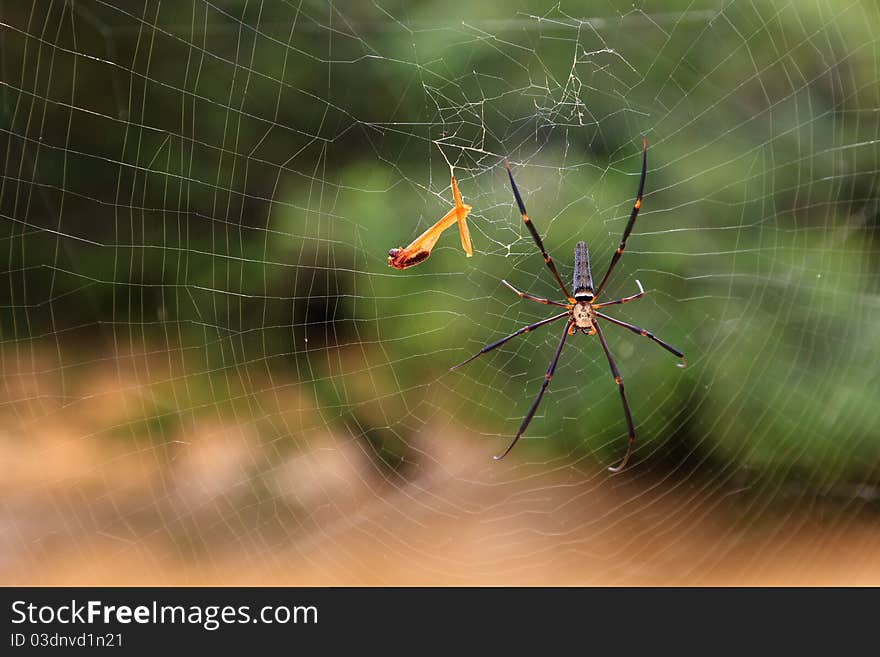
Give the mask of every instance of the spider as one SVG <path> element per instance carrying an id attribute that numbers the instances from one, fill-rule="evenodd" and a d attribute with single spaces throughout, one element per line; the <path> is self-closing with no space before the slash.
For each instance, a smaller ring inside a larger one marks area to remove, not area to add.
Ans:
<path id="1" fill-rule="evenodd" d="M 401 270 L 419 264 L 428 258 L 440 235 L 448 228 L 457 223 L 459 228 L 460 240 L 467 257 L 472 257 L 473 253 L 470 235 L 466 219 L 473 206 L 463 203 L 454 175 L 451 176 L 451 184 L 454 200 L 454 207 L 432 226 L 405 248 L 399 247 L 390 249 L 388 257 L 389 266 Z"/>
<path id="2" fill-rule="evenodd" d="M 554 373 L 567 337 L 579 332 L 589 335 L 597 335 L 610 367 L 611 373 L 618 387 L 629 437 L 627 450 L 619 465 L 607 468 L 613 472 L 619 472 L 625 468 L 632 454 L 635 438 L 633 422 L 619 371 L 610 351 L 600 326 L 602 320 L 648 338 L 681 359 L 680 368 L 686 367 L 684 354 L 646 330 L 599 312 L 601 308 L 633 301 L 646 295 L 642 285 L 637 279 L 638 294 L 600 303 L 595 302 L 603 290 L 612 271 L 622 255 L 640 209 L 646 176 L 647 156 L 647 141 L 642 137 L 643 148 L 641 174 L 636 199 L 620 242 L 600 283 L 594 290 L 587 245 L 581 240 L 574 248 L 573 297 L 569 294 L 535 227 L 529 217 L 506 160 L 505 164 L 512 190 L 524 222 L 567 302 L 560 302 L 534 296 L 518 290 L 505 280 L 501 282 L 521 298 L 543 304 L 565 308 L 564 312 L 519 329 L 513 333 L 484 347 L 476 354 L 450 369 L 455 370 L 519 335 L 564 318 L 566 326 L 547 370 L 539 392 L 521 423 L 515 436 L 506 449 L 493 458 L 500 460 L 510 452 L 531 422 Z"/>

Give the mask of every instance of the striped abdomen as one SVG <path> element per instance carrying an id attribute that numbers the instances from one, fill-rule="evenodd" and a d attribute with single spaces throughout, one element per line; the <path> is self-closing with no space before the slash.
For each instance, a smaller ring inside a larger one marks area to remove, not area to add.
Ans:
<path id="1" fill-rule="evenodd" d="M 573 294 L 575 298 L 580 300 L 585 298 L 590 299 L 594 296 L 593 285 L 590 267 L 588 249 L 585 242 L 581 241 L 575 246 L 574 255 Z"/>

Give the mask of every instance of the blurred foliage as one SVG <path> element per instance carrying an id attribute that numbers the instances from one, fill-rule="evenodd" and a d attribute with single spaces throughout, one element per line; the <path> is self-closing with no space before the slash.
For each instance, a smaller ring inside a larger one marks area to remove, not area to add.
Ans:
<path id="1" fill-rule="evenodd" d="M 317 425 L 367 441 L 379 459 L 394 467 L 415 460 L 413 437 L 429 421 L 450 418 L 486 443 L 487 456 L 505 445 L 543 377 L 559 329 L 543 329 L 452 375 L 445 370 L 486 343 L 549 314 L 545 307 L 517 302 L 499 282 L 503 278 L 537 295 L 554 295 L 554 288 L 517 215 L 500 162 L 509 157 L 533 218 L 566 277 L 577 240 L 590 242 L 595 276 L 600 275 L 625 223 L 636 186 L 640 134 L 649 136 L 649 173 L 643 213 L 608 293 L 629 294 L 639 277 L 650 297 L 616 312 L 686 350 L 691 367 L 681 374 L 666 353 L 633 336 L 609 331 L 639 428 L 638 458 L 675 469 L 703 467 L 744 477 L 803 478 L 811 482 L 880 481 L 880 426 L 872 407 L 879 394 L 877 189 L 880 89 L 877 3 L 818 0 L 799 3 L 631 2 L 564 3 L 549 13 L 510 2 L 331 5 L 233 2 L 217 3 L 2 3 L 4 183 L 0 192 L 3 232 L 2 338 L 5 349 L 36 341 L 60 350 L 68 381 L 96 336 L 117 351 L 162 350 L 186 373 L 155 385 L 157 403 L 144 409 L 147 432 L 160 443 L 186 415 L 217 411 L 260 416 L 251 370 L 269 387 L 290 379 L 313 417 L 288 424 L 289 440 Z M 626 445 L 621 410 L 599 346 L 582 338 L 571 340 L 541 412 L 518 450 L 533 458 L 585 453 L 610 463 Z M 401 274 L 386 267 L 387 248 L 405 245 L 446 211 L 451 202 L 446 157 L 454 164 L 470 215 L 476 256 L 466 260 L 453 234 L 444 235 L 430 260 Z M 273 440 L 286 433 L 269 422 Z"/>

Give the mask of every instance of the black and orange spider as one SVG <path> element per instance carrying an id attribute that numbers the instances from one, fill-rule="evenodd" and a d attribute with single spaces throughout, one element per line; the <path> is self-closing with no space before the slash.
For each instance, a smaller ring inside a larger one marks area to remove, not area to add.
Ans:
<path id="1" fill-rule="evenodd" d="M 529 409 L 512 441 L 504 451 L 494 457 L 497 461 L 508 454 L 528 427 L 549 384 L 560 357 L 567 336 L 580 331 L 588 335 L 597 335 L 608 361 L 613 376 L 619 390 L 628 431 L 629 441 L 626 453 L 618 466 L 608 468 L 613 472 L 619 472 L 627 465 L 633 450 L 635 435 L 633 423 L 620 374 L 600 327 L 600 320 L 604 320 L 652 340 L 681 359 L 680 368 L 687 366 L 683 353 L 646 330 L 611 317 L 599 311 L 603 307 L 630 302 L 642 297 L 646 293 L 637 279 L 639 292 L 630 296 L 600 303 L 596 302 L 624 250 L 640 209 L 646 177 L 647 153 L 647 144 L 644 136 L 641 175 L 636 199 L 629 219 L 618 247 L 613 255 L 607 271 L 594 292 L 587 245 L 582 241 L 578 242 L 574 250 L 573 297 L 569 294 L 537 231 L 528 216 L 522 199 L 506 161 L 505 165 L 513 192 L 524 222 L 567 301 L 561 302 L 541 298 L 519 291 L 506 281 L 501 282 L 522 298 L 541 303 L 565 308 L 565 312 L 521 328 L 513 333 L 482 348 L 478 353 L 452 368 L 453 370 L 498 347 L 517 336 L 566 317 L 566 326 L 546 373 L 540 391 Z"/>

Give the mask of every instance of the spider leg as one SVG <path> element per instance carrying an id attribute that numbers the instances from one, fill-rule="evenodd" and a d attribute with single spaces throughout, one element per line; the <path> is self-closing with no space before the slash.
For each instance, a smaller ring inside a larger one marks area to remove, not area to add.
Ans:
<path id="1" fill-rule="evenodd" d="M 493 458 L 499 460 L 505 457 L 515 445 L 530 423 L 550 382 L 558 362 L 567 336 L 572 322 L 568 321 L 556 350 L 546 373 L 540 390 L 523 420 L 514 438 L 505 450 Z"/>
<path id="2" fill-rule="evenodd" d="M 638 299 L 644 296 L 646 293 L 641 284 L 640 281 L 636 280 L 637 285 L 639 289 L 638 293 L 630 296 L 610 301 L 597 304 L 592 304 L 593 310 L 612 305 L 627 303 Z"/>
<path id="3" fill-rule="evenodd" d="M 505 280 L 500 281 L 520 297 L 528 300 L 537 302 L 543 304 L 569 308 L 573 307 L 569 304 L 566 304 L 534 296 L 530 294 L 519 291 Z"/>
<path id="4" fill-rule="evenodd" d="M 477 358 L 481 355 L 490 351 L 502 345 L 513 338 L 521 334 L 526 333 L 536 328 L 562 318 L 570 314 L 567 311 L 549 318 L 521 328 L 513 333 L 492 343 L 487 345 L 474 355 L 462 362 L 450 368 L 450 371 L 457 369 Z"/>
<path id="5" fill-rule="evenodd" d="M 642 200 L 646 177 L 646 154 L 647 148 L 646 139 L 643 135 L 643 151 L 641 175 L 636 198 L 631 214 L 618 247 L 613 256 L 606 272 L 595 292 L 594 298 L 599 296 L 607 281 L 611 273 L 621 256 L 626 246 L 627 240 L 632 230 L 640 209 Z"/>
<path id="6" fill-rule="evenodd" d="M 637 334 L 648 338 L 655 342 L 668 351 L 672 353 L 681 359 L 681 363 L 676 366 L 682 369 L 686 367 L 686 361 L 682 352 L 660 339 L 650 332 L 634 325 L 627 323 L 606 315 L 602 313 L 596 312 L 597 316 L 612 323 L 627 329 Z"/>
<path id="7" fill-rule="evenodd" d="M 629 439 L 627 450 L 621 462 L 616 466 L 607 468 L 612 472 L 619 472 L 623 470 L 627 464 L 632 453 L 635 439 L 635 433 L 632 418 L 624 390 L 624 386 L 618 369 L 605 340 L 604 336 L 598 323 L 594 323 L 597 334 L 610 366 L 611 371 L 619 390 L 627 426 Z"/>
<path id="8" fill-rule="evenodd" d="M 545 262 L 552 273 L 555 279 L 566 298 L 573 304 L 574 300 L 568 292 L 552 260 L 548 254 L 538 233 L 527 214 L 525 206 L 514 180 L 507 160 L 505 160 L 505 166 L 514 195 L 524 222 L 537 246 L 541 252 Z"/>

